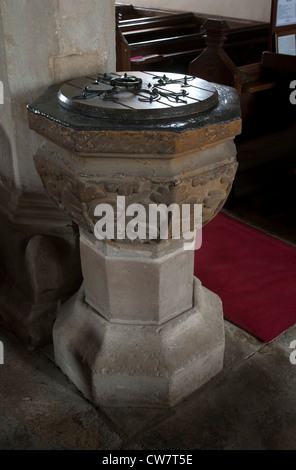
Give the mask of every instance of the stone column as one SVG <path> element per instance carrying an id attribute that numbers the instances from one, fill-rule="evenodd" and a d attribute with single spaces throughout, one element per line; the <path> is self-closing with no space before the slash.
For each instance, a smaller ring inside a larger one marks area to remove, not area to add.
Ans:
<path id="1" fill-rule="evenodd" d="M 29 349 L 52 340 L 52 327 L 58 300 L 67 298 L 75 291 L 81 280 L 78 230 L 73 228 L 71 219 L 60 212 L 49 199 L 41 183 L 33 162 L 33 155 L 45 139 L 29 129 L 25 108 L 44 88 L 77 75 L 83 69 L 86 74 L 115 67 L 115 37 L 114 0 L 74 0 L 46 0 L 2 0 L 0 4 L 0 80 L 3 86 L 4 102 L 0 107 L 0 214 L 2 226 L 0 237 L 0 254 L 2 270 L 0 296 L 1 315 Z"/>
<path id="2" fill-rule="evenodd" d="M 217 90 L 204 81 L 194 78 L 193 88 L 211 100 L 209 109 L 198 116 L 194 114 L 195 105 L 189 108 L 189 115 L 161 120 L 118 120 L 85 116 L 59 105 L 64 88 L 80 98 L 79 91 L 73 88 L 81 86 L 86 92 L 81 77 L 67 87 L 48 90 L 28 108 L 30 128 L 48 137 L 48 142 L 35 154 L 35 165 L 48 192 L 57 205 L 68 213 L 79 226 L 82 270 L 84 281 L 78 293 L 61 307 L 54 325 L 54 349 L 56 363 L 87 398 L 98 405 L 153 406 L 172 406 L 204 384 L 222 369 L 224 354 L 224 333 L 222 304 L 218 296 L 204 288 L 194 276 L 194 250 L 186 249 L 184 238 L 174 239 L 171 234 L 165 239 L 120 239 L 116 226 L 112 239 L 100 240 L 96 237 L 96 207 L 107 204 L 119 214 L 118 200 L 123 196 L 125 205 L 140 204 L 147 209 L 150 204 L 202 205 L 202 224 L 208 223 L 223 206 L 229 194 L 237 170 L 236 149 L 232 139 L 240 132 L 241 123 L 238 97 L 235 90 L 217 85 Z M 117 108 L 120 95 L 119 90 L 115 103 L 98 99 L 94 105 Z M 130 98 L 137 110 L 130 115 L 141 118 L 141 108 L 132 91 Z M 116 113 L 127 113 L 125 100 L 122 108 L 116 109 Z M 148 117 L 154 105 L 147 103 Z M 164 106 L 160 103 L 160 117 L 165 113 Z M 79 104 L 85 108 L 87 102 L 82 99 Z M 124 224 L 125 231 L 128 225 L 127 219 Z M 102 77 L 104 90 L 106 80 Z M 169 115 L 175 112 L 170 108 Z"/>

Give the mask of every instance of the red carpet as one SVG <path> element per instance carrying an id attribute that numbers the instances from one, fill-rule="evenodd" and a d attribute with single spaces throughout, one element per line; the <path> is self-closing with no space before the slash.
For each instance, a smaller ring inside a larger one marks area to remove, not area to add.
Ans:
<path id="1" fill-rule="evenodd" d="M 223 303 L 224 317 L 228 320 L 265 342 L 269 342 L 290 327 L 296 323 L 296 248 L 228 216 L 220 212 L 219 215 L 203 228 L 203 245 L 195 254 L 195 274 L 205 287 L 219 295 Z"/>

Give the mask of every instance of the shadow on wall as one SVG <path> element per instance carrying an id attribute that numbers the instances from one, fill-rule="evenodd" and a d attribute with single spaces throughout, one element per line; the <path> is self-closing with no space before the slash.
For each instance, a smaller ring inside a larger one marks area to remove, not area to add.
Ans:
<path id="1" fill-rule="evenodd" d="M 79 229 L 54 206 L 45 193 L 23 193 L 15 187 L 12 154 L 9 137 L 0 125 L 0 316 L 5 323 L 16 335 L 29 350 L 35 349 L 52 341 L 52 328 L 56 317 L 58 305 L 64 302 L 77 291 L 81 284 L 82 280 L 79 247 Z"/>

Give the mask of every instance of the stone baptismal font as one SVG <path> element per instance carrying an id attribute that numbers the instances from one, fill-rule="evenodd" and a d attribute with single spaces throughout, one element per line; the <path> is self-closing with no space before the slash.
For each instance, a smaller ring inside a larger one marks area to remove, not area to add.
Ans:
<path id="1" fill-rule="evenodd" d="M 195 206 L 201 207 L 201 226 L 209 223 L 222 208 L 230 192 L 237 168 L 235 137 L 242 131 L 239 99 L 236 90 L 189 76 L 148 72 L 121 73 L 117 72 L 78 78 L 49 88 L 27 108 L 30 128 L 46 138 L 34 159 L 37 170 L 50 197 L 58 207 L 70 214 L 80 233 L 80 249 L 83 283 L 78 293 L 59 308 L 53 330 L 55 362 L 83 394 L 95 404 L 109 406 L 172 406 L 196 390 L 223 369 L 225 346 L 222 302 L 216 294 L 207 290 L 194 275 L 194 259 L 198 255 L 196 239 L 189 243 L 184 231 L 176 238 L 172 218 L 168 217 L 167 237 L 161 237 L 160 224 L 151 228 L 151 219 L 136 218 L 141 207 L 148 216 L 150 207 L 189 208 L 189 223 L 193 236 L 199 231 L 192 223 Z M 180 209 L 179 226 L 186 220 Z"/>

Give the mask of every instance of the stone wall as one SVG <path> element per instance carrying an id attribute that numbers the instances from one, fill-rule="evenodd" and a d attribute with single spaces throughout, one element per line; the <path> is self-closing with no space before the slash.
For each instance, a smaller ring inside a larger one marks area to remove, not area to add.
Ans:
<path id="1" fill-rule="evenodd" d="M 114 0 L 74 0 L 5 0 L 0 2 L 0 59 L 1 63 L 0 78 L 4 85 L 4 105 L 0 105 L 0 130 L 1 140 L 7 136 L 11 147 L 11 155 L 0 150 L 0 174 L 22 190 L 39 190 L 41 185 L 33 164 L 32 156 L 40 144 L 40 140 L 28 127 L 26 119 L 26 106 L 51 84 L 82 74 L 115 68 L 115 33 Z"/>

